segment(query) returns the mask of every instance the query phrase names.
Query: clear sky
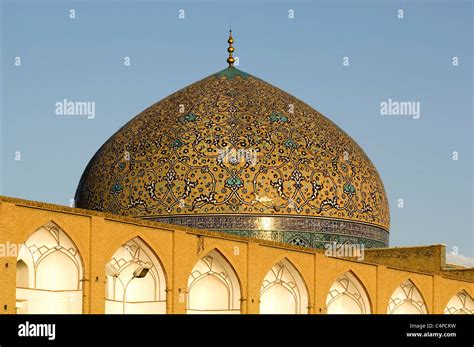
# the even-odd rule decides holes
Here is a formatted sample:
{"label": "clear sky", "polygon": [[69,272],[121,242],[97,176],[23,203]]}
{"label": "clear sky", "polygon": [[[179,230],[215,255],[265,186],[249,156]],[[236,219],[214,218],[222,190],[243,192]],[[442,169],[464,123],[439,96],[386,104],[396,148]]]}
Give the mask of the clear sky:
{"label": "clear sky", "polygon": [[[225,67],[228,27],[232,25],[239,68],[283,89],[309,104],[332,120],[356,140],[376,166],[385,185],[391,208],[391,246],[420,245],[445,243],[450,251],[455,246],[462,255],[473,256],[473,84],[473,6],[471,1],[255,1],[67,1],[1,1],[1,6],[1,142],[1,195],[68,205],[84,168],[97,149],[126,122],[147,107],[179,89]],[[55,114],[55,103],[64,100],[96,102],[96,118],[59,116]],[[380,103],[387,100],[420,102],[421,118],[380,115]],[[460,153],[457,162],[451,158],[454,151]],[[403,9],[404,19],[398,19],[398,9]],[[15,57],[21,57],[21,66],[15,66]],[[130,57],[130,66],[124,66],[124,57]],[[343,57],[349,57],[349,66],[343,66]],[[75,10],[75,19],[70,19],[70,8]],[[185,19],[179,19],[180,9],[184,9]],[[403,199],[404,207],[398,209],[398,199]],[[289,9],[294,10],[294,19],[289,18]],[[453,67],[453,57],[457,57],[458,65]],[[18,151],[22,160],[14,160]]]}

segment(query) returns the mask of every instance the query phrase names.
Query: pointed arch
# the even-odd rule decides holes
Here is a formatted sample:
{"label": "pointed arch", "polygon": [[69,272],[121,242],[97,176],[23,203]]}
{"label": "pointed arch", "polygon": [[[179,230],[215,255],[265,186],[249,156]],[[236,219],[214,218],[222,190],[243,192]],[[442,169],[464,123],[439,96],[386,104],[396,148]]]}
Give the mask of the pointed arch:
{"label": "pointed arch", "polygon": [[20,248],[17,261],[17,313],[82,313],[82,293],[83,263],[82,258],[75,244],[66,232],[53,221],[49,221],[34,231]]}
{"label": "pointed arch", "polygon": [[308,314],[309,298],[307,286],[301,274],[288,258],[284,258],[272,266],[261,283],[260,294],[260,314]]}
{"label": "pointed arch", "polygon": [[23,260],[19,259],[17,262],[16,267],[16,282],[17,287],[28,288],[29,288],[29,270],[27,265]]}
{"label": "pointed arch", "polygon": [[140,237],[137,236],[131,239],[118,248],[105,266],[106,277],[107,281],[105,298],[106,302],[105,312],[111,314],[124,314],[128,313],[151,314],[162,314],[166,313],[166,277],[164,269],[161,262],[158,257],[148,244]]}
{"label": "pointed arch", "polygon": [[421,293],[417,287],[411,279],[407,279],[396,288],[390,297],[387,310],[387,314],[428,314],[427,309],[425,301]]}
{"label": "pointed arch", "polygon": [[474,301],[472,297],[465,290],[461,290],[455,295],[450,299],[445,308],[444,313],[447,314],[474,314]]}
{"label": "pointed arch", "polygon": [[353,271],[348,271],[337,278],[332,285],[329,290],[326,301],[327,311],[328,314],[371,314],[371,307],[370,300],[364,285],[363,284]]}
{"label": "pointed arch", "polygon": [[209,252],[195,264],[188,279],[187,313],[218,313],[222,314],[231,313],[235,314],[240,313],[241,291],[240,281],[234,268],[224,255],[215,248]]}

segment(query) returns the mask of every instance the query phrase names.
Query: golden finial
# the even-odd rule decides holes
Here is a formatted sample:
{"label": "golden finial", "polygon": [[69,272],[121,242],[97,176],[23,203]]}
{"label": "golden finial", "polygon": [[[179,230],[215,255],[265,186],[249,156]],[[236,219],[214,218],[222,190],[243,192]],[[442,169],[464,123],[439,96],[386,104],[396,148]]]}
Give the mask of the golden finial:
{"label": "golden finial", "polygon": [[232,36],[232,30],[229,30],[229,38],[228,40],[229,46],[227,50],[229,53],[229,57],[227,58],[227,62],[229,65],[229,67],[233,67],[235,60],[233,57],[234,47],[232,46],[234,42],[234,40]]}

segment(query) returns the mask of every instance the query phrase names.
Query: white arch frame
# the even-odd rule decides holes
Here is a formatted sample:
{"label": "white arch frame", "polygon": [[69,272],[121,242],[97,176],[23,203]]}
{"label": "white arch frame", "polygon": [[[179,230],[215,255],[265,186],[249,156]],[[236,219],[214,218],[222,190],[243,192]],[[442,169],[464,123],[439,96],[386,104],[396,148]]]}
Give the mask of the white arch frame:
{"label": "white arch frame", "polygon": [[[301,275],[294,265],[289,260],[285,258],[273,266],[267,273],[262,283],[260,291],[260,313],[279,314],[308,314],[309,304],[308,305],[309,297],[307,287]],[[281,286],[289,293],[295,304],[295,308],[294,312],[284,312],[274,308],[268,307],[262,307],[262,299],[269,291],[276,286]]]}
{"label": "white arch frame", "polygon": [[[192,270],[188,279],[187,302],[187,313],[192,314],[196,313],[201,314],[211,313],[226,314],[239,314],[241,310],[241,295],[240,282],[235,271],[229,261],[218,251],[214,249],[196,263]],[[199,283],[206,280],[209,276],[223,284],[227,291],[227,306],[219,309],[199,309],[194,303],[195,299],[192,294],[193,288]],[[212,293],[207,294],[212,295]]]}
{"label": "white arch frame", "polygon": [[462,290],[452,297],[447,304],[444,311],[445,314],[474,314],[474,299],[464,290]]}
{"label": "white arch frame", "polygon": [[359,312],[334,312],[334,314],[371,314],[371,308],[369,296],[365,287],[355,274],[351,271],[348,271],[336,279],[332,285],[327,296],[326,302],[327,312],[329,313],[331,305],[333,305],[339,300],[347,298],[351,299],[359,308]]}
{"label": "white arch frame", "polygon": [[[117,314],[135,313],[146,314],[166,313],[166,276],[162,265],[159,259],[148,244],[139,237],[135,237],[118,248],[105,267],[107,281],[105,298],[106,302],[106,313]],[[143,285],[143,281],[151,279],[153,287],[151,300],[135,300],[128,298],[132,294],[145,296],[145,294],[133,293],[129,293],[132,284]],[[137,277],[133,272],[140,268],[144,268],[149,269],[143,278]]]}
{"label": "white arch frame", "polygon": [[428,313],[425,301],[421,293],[417,287],[412,280],[408,279],[397,287],[391,295],[387,309],[387,314],[404,314],[404,312],[397,312],[401,307],[403,305],[407,303],[411,305],[418,311],[417,314],[426,314]]}
{"label": "white arch frame", "polygon": [[[37,229],[32,233],[21,247],[17,259],[17,264],[21,261],[25,264],[28,274],[28,287],[16,286],[16,308],[18,313],[82,313],[82,302],[83,262],[77,247],[65,231],[54,222],[50,221]],[[39,270],[46,260],[50,260],[52,255],[58,254],[58,252],[71,260],[71,264],[75,267],[77,275],[75,279],[71,279],[71,285],[67,287],[57,288],[58,283],[41,279]],[[66,278],[71,274],[69,270],[59,268],[62,264],[55,264],[58,268],[48,271],[49,276],[52,272],[55,275],[61,274]]]}

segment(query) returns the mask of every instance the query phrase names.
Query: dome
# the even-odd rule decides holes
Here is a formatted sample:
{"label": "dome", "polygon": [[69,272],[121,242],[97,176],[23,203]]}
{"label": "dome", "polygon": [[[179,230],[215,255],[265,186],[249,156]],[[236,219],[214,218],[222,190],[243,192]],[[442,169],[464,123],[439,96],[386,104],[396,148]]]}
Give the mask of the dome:
{"label": "dome", "polygon": [[316,110],[289,94],[261,80],[234,67],[229,63],[230,67],[207,77],[176,92],[145,110],[122,127],[97,151],[82,175],[75,197],[76,207],[101,211],[122,215],[225,232],[312,247],[322,247],[328,243],[362,243],[367,247],[384,247],[388,245],[389,216],[388,203],[382,182],[373,164],[361,148],[346,133]]}

